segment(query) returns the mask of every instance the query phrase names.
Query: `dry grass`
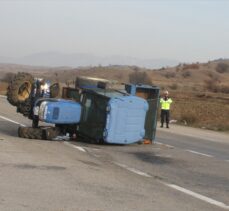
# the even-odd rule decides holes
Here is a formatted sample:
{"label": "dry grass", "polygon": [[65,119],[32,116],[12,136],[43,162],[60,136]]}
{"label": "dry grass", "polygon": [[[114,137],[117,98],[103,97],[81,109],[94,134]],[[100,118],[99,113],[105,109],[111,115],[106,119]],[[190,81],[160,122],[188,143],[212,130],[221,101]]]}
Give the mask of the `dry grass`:
{"label": "dry grass", "polygon": [[199,69],[199,64],[197,63],[194,63],[190,64],[184,64],[183,66],[183,70],[195,69]]}
{"label": "dry grass", "polygon": [[224,98],[218,99],[214,97],[209,97],[205,96],[197,97],[190,93],[186,93],[185,97],[181,95],[174,93],[174,97],[173,98],[174,102],[171,111],[172,119],[178,120],[178,123],[191,126],[210,129],[220,131],[229,131],[229,98]]}
{"label": "dry grass", "polygon": [[219,63],[218,63],[216,67],[216,71],[219,73],[224,73],[229,72],[229,65],[225,63],[221,62]]}
{"label": "dry grass", "polygon": [[4,82],[0,82],[0,95],[5,95],[6,94],[7,86],[8,88],[8,83]]}
{"label": "dry grass", "polygon": [[[15,73],[19,71],[28,72],[32,73],[35,77],[45,77],[54,81],[73,84],[76,77],[81,75],[93,77],[98,77],[125,82],[129,82],[129,76],[136,71],[142,73],[147,72],[147,75],[151,80],[153,84],[159,86],[162,90],[167,89],[169,90],[174,101],[171,112],[172,119],[178,120],[178,123],[196,127],[203,127],[208,129],[229,131],[229,81],[229,72],[225,64],[219,71],[219,63],[223,62],[229,65],[229,60],[220,60],[218,61],[210,62],[203,64],[199,63],[189,64],[181,64],[176,67],[166,68],[162,68],[158,70],[149,70],[132,66],[118,66],[77,68],[43,68],[26,66],[8,65],[0,66],[0,80],[7,72],[11,72]],[[0,81],[0,94],[5,94],[6,92],[7,84]]]}

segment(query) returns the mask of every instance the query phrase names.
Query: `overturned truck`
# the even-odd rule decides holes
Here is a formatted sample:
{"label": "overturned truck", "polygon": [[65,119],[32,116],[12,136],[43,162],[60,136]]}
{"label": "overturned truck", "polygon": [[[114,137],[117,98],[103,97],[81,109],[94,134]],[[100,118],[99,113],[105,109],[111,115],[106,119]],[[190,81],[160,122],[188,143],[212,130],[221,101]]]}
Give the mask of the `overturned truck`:
{"label": "overturned truck", "polygon": [[157,109],[159,94],[159,88],[154,86],[123,84],[119,84],[115,81],[110,81],[103,79],[80,77],[76,79],[75,87],[61,87],[59,83],[50,84],[41,79],[38,79],[27,73],[18,73],[9,85],[7,95],[8,102],[17,107],[17,112],[21,113],[26,117],[32,120],[32,127],[19,127],[18,132],[19,137],[26,138],[52,140],[59,136],[64,136],[67,134],[71,137],[76,137],[81,139],[98,143],[123,144],[129,144],[141,141],[145,139],[151,141],[155,138]]}

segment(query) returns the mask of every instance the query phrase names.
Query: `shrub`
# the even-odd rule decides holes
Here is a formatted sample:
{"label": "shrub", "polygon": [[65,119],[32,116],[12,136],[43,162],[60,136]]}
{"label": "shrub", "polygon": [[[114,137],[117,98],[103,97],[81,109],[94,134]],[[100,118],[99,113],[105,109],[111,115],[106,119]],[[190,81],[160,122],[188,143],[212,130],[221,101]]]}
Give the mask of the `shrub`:
{"label": "shrub", "polygon": [[191,72],[187,70],[186,71],[182,73],[182,76],[185,78],[187,78],[191,76]]}
{"label": "shrub", "polygon": [[229,86],[224,85],[220,85],[219,80],[218,82],[213,79],[209,79],[211,80],[206,80],[205,82],[205,86],[207,90],[213,92],[217,93],[219,92],[227,94],[229,93]]}
{"label": "shrub", "polygon": [[216,82],[218,82],[220,77],[218,77],[220,76],[213,72],[208,72],[208,76],[213,80]]}
{"label": "shrub", "polygon": [[7,82],[7,83],[11,82],[14,77],[15,77],[15,73],[9,72],[5,74],[1,80],[3,82]]}
{"label": "shrub", "polygon": [[191,64],[184,64],[183,66],[183,70],[192,69],[199,69],[199,64],[198,63],[195,63]]}
{"label": "shrub", "polygon": [[195,86],[193,86],[192,89],[192,91],[197,92],[199,91],[199,88]]}
{"label": "shrub", "polygon": [[137,84],[145,84],[152,85],[152,83],[151,79],[147,73],[145,72],[134,71],[134,72],[129,74],[129,79],[130,83]]}
{"label": "shrub", "polygon": [[163,71],[167,68],[163,67],[159,69],[159,70]]}
{"label": "shrub", "polygon": [[229,72],[229,65],[221,62],[222,63],[218,63],[216,67],[216,71],[220,73],[224,73]]}
{"label": "shrub", "polygon": [[123,77],[123,73],[120,72],[115,74],[115,78],[118,78],[116,79],[121,80]]}
{"label": "shrub", "polygon": [[177,90],[178,89],[178,85],[175,83],[174,83],[168,87],[173,90]]}
{"label": "shrub", "polygon": [[185,113],[181,115],[180,120],[182,122],[186,125],[192,125],[196,123],[197,122],[197,118],[196,115],[189,113]]}
{"label": "shrub", "polygon": [[175,72],[166,72],[164,75],[164,77],[169,78],[173,78],[177,75],[176,74]]}
{"label": "shrub", "polygon": [[132,69],[135,71],[140,71],[140,68],[136,66],[135,65]]}
{"label": "shrub", "polygon": [[178,65],[175,69],[176,72],[179,72],[180,71],[180,67]]}
{"label": "shrub", "polygon": [[224,86],[226,85],[222,86],[221,85],[220,90],[221,92],[227,94],[229,94],[229,86]]}
{"label": "shrub", "polygon": [[210,80],[205,80],[205,87],[208,91],[215,92],[216,93],[220,91],[219,85],[218,85],[214,79],[208,79]]}

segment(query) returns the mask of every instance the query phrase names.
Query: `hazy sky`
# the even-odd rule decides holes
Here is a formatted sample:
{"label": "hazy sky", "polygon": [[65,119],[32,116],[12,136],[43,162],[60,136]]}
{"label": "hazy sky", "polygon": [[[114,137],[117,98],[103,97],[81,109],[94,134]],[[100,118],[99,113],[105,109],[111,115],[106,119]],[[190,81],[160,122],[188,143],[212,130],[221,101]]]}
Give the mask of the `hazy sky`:
{"label": "hazy sky", "polygon": [[130,56],[141,58],[161,58],[174,59],[182,62],[203,61],[220,58],[229,58],[229,0],[134,0],[54,0],[39,0],[35,1],[31,0],[0,0],[0,56],[21,56],[46,51],[56,51],[64,53],[90,53],[101,56],[117,55]]}

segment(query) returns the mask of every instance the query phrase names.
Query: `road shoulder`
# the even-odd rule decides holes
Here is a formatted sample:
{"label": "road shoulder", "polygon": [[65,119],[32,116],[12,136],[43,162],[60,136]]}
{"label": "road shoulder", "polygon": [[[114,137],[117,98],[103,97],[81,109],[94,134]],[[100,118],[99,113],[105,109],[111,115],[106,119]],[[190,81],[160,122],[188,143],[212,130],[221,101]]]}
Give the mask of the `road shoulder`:
{"label": "road shoulder", "polygon": [[170,128],[169,129],[165,128],[160,128],[158,125],[157,129],[158,131],[163,132],[180,135],[201,139],[214,142],[223,143],[229,144],[229,134],[222,132],[210,131],[210,130],[195,128],[184,126],[174,124],[170,124]]}

